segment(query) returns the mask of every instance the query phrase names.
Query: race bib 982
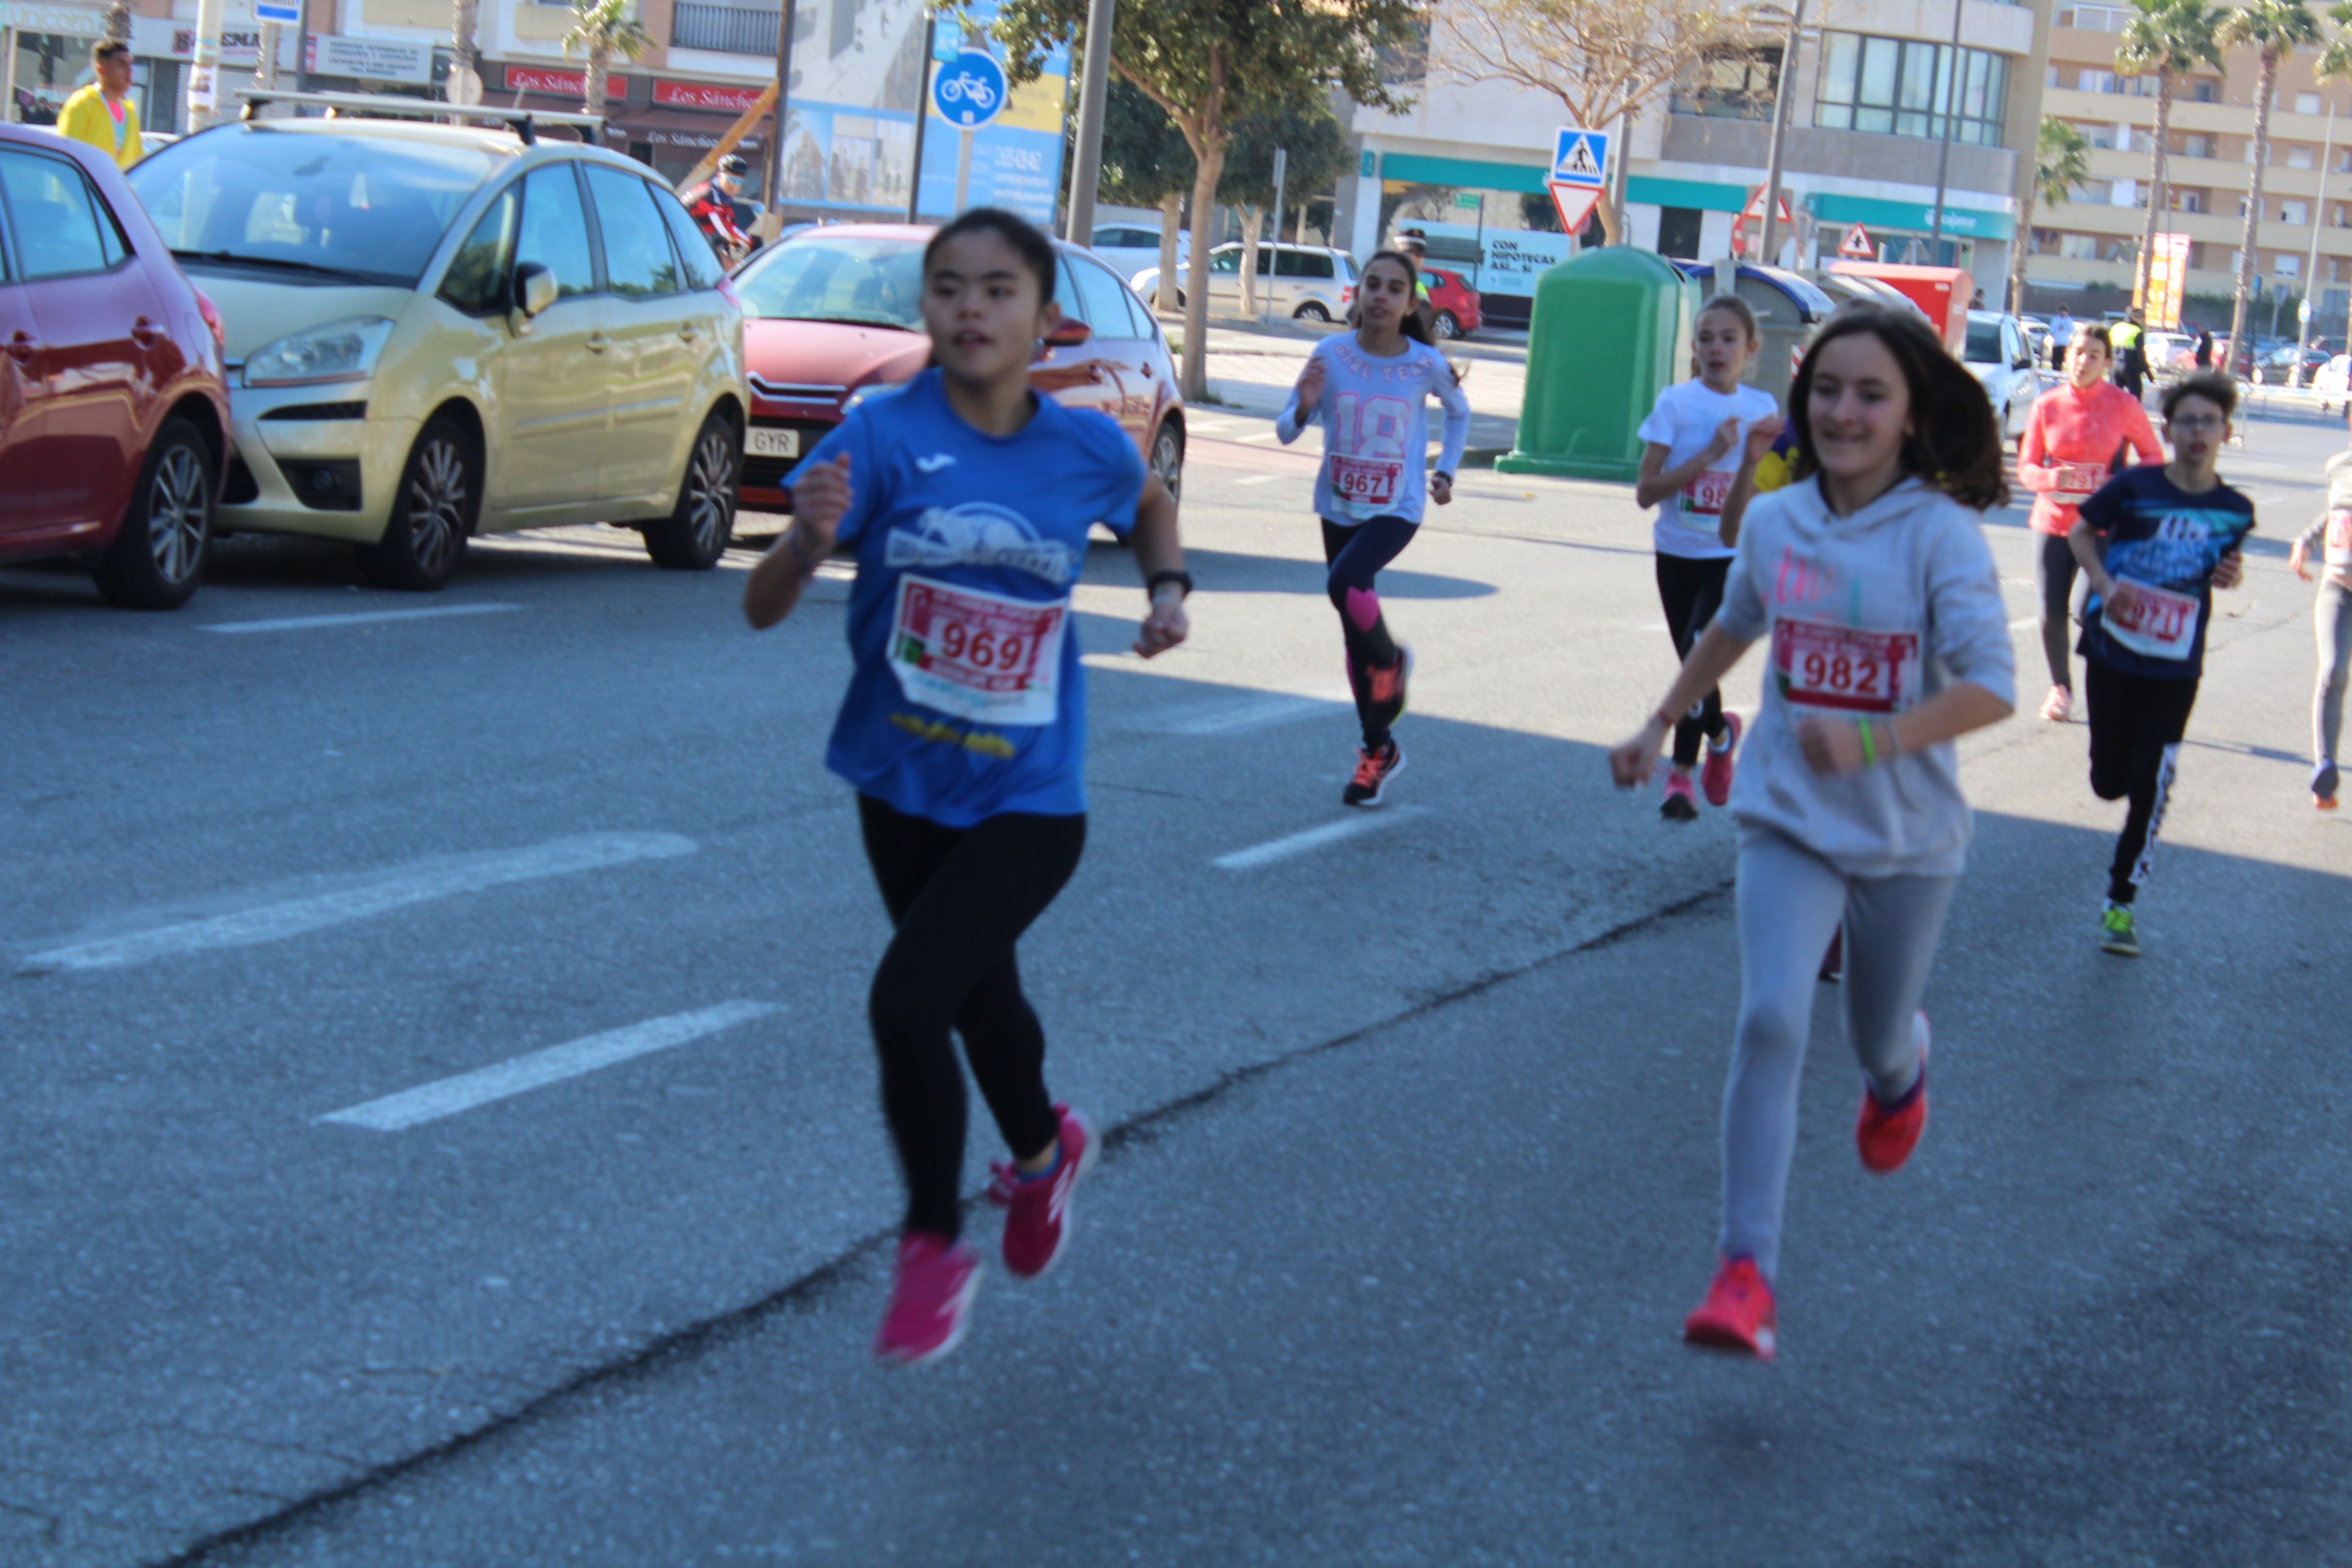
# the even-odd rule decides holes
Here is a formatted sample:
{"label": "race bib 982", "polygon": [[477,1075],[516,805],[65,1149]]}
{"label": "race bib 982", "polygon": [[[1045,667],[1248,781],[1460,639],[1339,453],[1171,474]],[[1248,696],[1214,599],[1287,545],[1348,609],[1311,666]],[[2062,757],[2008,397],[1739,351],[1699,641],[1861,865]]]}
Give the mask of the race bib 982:
{"label": "race bib 982", "polygon": [[1066,627],[1068,600],[1025,601],[950,585],[910,574],[901,577],[887,656],[894,675],[908,700],[978,724],[1037,727],[1057,722],[1060,650]]}
{"label": "race bib 982", "polygon": [[1782,618],[1773,624],[1772,676],[1784,700],[1801,706],[1866,714],[1893,714],[1915,707],[1920,697],[1920,639],[1916,634],[1863,631],[1832,625]]}

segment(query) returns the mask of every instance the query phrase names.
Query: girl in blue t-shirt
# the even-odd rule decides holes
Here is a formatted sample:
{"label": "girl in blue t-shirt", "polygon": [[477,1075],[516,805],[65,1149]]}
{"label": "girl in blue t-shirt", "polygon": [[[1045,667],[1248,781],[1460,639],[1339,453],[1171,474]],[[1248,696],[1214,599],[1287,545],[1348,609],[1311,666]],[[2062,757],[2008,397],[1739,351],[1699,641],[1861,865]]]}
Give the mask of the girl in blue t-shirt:
{"label": "girl in blue t-shirt", "polygon": [[790,615],[814,570],[839,544],[857,558],[846,626],[856,667],[827,750],[827,765],[856,787],[866,849],[896,931],[871,985],[870,1017],[880,1059],[884,1108],[910,1194],[894,1291],[875,1346],[884,1361],[911,1364],[943,1355],[961,1340],[980,1264],[959,1233],[967,1100],[950,1031],[961,1034],[967,1060],[1014,1159],[996,1165],[991,1196],[1008,1208],[1003,1256],[1016,1277],[1035,1277],[1055,1261],[1068,1231],[1068,1202],[1099,1147],[1085,1120],[1051,1100],[1043,1079],[1044,1033],[1019,984],[1014,945],[1075,872],[1085,837],[1083,665],[1068,622],[1090,526],[1099,521],[1129,540],[1151,600],[1134,649],[1147,659],[1181,642],[1189,632],[1176,503],[1118,424],[1097,411],[1069,409],[1031,390],[1030,368],[1062,312],[1052,298],[1057,258],[1052,241],[1014,214],[982,207],[940,229],[924,250],[922,310],[934,363],[904,388],[861,402],[791,476],[794,522],[751,573],[743,610],[761,630]]}

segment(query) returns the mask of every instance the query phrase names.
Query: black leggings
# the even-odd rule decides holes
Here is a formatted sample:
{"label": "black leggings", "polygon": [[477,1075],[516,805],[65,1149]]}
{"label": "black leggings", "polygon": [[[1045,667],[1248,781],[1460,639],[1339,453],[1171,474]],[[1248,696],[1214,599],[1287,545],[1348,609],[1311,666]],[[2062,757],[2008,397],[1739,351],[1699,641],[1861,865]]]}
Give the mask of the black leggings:
{"label": "black leggings", "polygon": [[[1678,657],[1685,659],[1720,606],[1731,561],[1727,558],[1699,559],[1660,553],[1655,556],[1657,584],[1668,627]],[[1701,739],[1718,740],[1727,731],[1718,689],[1711,688],[1699,703],[1676,722],[1672,754],[1675,766],[1686,771],[1697,763]]]}
{"label": "black leggings", "polygon": [[1370,670],[1374,667],[1388,668],[1400,653],[1387,626],[1373,581],[1378,572],[1391,563],[1412,541],[1419,524],[1397,516],[1381,516],[1348,526],[1322,519],[1321,527],[1328,567],[1327,592],[1340,618],[1349,679],[1358,709],[1366,752],[1379,752],[1391,740],[1389,717],[1370,701]]}
{"label": "black leggings", "polygon": [[872,983],[868,1010],[881,1065],[883,1105],[908,1187],[908,1229],[960,1235],[959,1193],[966,1136],[967,1093],[950,1038],[950,1027],[961,1035],[971,1069],[1010,1150],[1019,1158],[1032,1158],[1054,1143],[1059,1125],[1043,1079],[1044,1035],[1020,985],[1014,953],[1016,940],[1051,903],[1076,868],[1087,832],[1084,816],[1000,815],[968,829],[950,828],[859,795],[863,842],[896,931]]}
{"label": "black leggings", "polygon": [[2041,629],[2052,685],[2072,690],[2070,647],[2074,591],[2079,565],[2065,535],[2042,534],[2036,560],[2036,577],[2041,601]]}
{"label": "black leggings", "polygon": [[2155,844],[2176,770],[2178,752],[2198,691],[2198,679],[2149,678],[2109,670],[2086,660],[2085,683],[2090,739],[2091,784],[2095,795],[2105,801],[2128,796],[2127,815],[2111,862],[2108,897],[2116,903],[2131,904],[2137,886],[2149,879]]}

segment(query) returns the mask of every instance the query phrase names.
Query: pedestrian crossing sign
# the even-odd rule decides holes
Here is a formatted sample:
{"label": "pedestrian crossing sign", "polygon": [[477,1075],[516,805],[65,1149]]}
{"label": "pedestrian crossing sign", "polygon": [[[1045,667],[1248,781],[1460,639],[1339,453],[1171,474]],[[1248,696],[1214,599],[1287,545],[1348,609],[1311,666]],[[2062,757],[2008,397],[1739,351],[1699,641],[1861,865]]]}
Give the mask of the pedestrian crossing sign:
{"label": "pedestrian crossing sign", "polygon": [[1547,181],[1598,190],[1603,188],[1607,180],[1610,132],[1564,125],[1558,129],[1554,162]]}

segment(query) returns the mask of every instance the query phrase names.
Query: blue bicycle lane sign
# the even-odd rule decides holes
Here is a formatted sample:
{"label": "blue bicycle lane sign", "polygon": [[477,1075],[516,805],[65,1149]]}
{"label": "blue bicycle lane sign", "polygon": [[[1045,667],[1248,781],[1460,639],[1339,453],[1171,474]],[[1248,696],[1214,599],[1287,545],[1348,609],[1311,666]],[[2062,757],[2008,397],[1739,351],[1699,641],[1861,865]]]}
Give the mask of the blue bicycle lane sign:
{"label": "blue bicycle lane sign", "polygon": [[1002,112],[1008,96],[1008,83],[1003,68],[990,54],[969,50],[939,66],[930,89],[933,108],[941,119],[962,129],[975,129],[987,125]]}

